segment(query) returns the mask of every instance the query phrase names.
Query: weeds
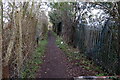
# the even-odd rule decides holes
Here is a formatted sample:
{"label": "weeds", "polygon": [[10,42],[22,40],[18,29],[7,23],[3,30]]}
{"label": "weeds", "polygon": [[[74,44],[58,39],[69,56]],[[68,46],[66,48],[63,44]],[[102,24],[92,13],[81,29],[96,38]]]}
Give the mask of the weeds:
{"label": "weeds", "polygon": [[22,71],[22,72],[21,75],[22,73],[22,78],[35,78],[35,74],[40,67],[40,63],[41,65],[43,61],[42,58],[44,54],[47,42],[47,38],[46,40],[47,36],[46,35],[46,38],[43,40],[41,40],[39,41],[39,45],[34,54],[32,54],[32,59],[28,60],[28,62],[26,63],[24,71]]}
{"label": "weeds", "polygon": [[60,49],[62,49],[68,57],[68,60],[72,62],[73,60],[74,65],[83,67],[84,68],[88,70],[90,70],[98,72],[99,73],[95,75],[97,76],[104,76],[108,74],[104,72],[103,72],[101,68],[98,66],[94,64],[94,61],[87,59],[87,58],[84,54],[79,52],[79,50],[77,50],[66,44],[61,37],[57,36],[53,31],[53,34],[57,37],[56,42],[56,43]]}

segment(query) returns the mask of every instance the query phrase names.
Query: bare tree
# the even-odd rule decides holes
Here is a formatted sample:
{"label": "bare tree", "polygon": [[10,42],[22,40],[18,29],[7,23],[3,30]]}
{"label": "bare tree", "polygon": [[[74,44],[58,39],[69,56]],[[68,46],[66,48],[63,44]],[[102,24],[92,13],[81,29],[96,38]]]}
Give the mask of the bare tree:
{"label": "bare tree", "polygon": [[3,26],[3,8],[2,1],[0,0],[0,18],[1,16],[0,21],[0,79],[2,79],[2,38]]}
{"label": "bare tree", "polygon": [[[40,36],[40,32],[44,34],[47,32],[47,23],[46,25],[48,19],[44,12],[43,14],[40,9],[40,3],[36,4],[38,3],[31,2],[33,3],[31,5],[30,2],[17,2],[19,3],[13,2],[8,2],[7,7],[8,8],[4,9],[5,16],[7,20],[7,23],[4,24],[9,24],[4,27],[6,28],[2,30],[5,32],[3,32],[5,36],[3,36],[3,42],[4,40],[3,47],[4,51],[3,62],[3,78],[11,78],[11,76],[14,77],[21,77],[21,70],[23,70],[23,68],[25,61],[29,60],[31,53],[33,53],[35,49],[35,40],[38,28],[38,26],[40,30],[38,32],[39,38]],[[10,23],[10,28],[9,26]],[[9,34],[9,38],[8,36]]]}

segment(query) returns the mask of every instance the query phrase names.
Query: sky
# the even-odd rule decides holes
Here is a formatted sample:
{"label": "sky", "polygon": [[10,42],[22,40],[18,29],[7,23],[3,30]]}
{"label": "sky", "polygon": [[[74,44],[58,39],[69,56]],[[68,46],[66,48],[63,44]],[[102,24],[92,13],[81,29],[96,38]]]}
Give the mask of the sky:
{"label": "sky", "polygon": [[[50,18],[48,16],[48,12],[52,10],[51,9],[50,6],[49,8],[47,4],[43,3],[42,3],[41,7],[42,9],[45,13],[48,18]],[[91,16],[91,13],[94,17],[94,19],[97,14],[97,16],[102,13],[103,13],[103,11],[99,9],[93,9],[90,14]],[[3,6],[6,6],[7,5],[7,1],[6,4]],[[4,20],[6,21],[5,18]],[[41,0],[43,1],[45,0]],[[98,14],[98,13],[99,13],[99,14]]]}
{"label": "sky", "polygon": [[46,15],[48,16],[48,12],[51,11],[51,8],[47,6],[48,5],[43,3],[41,6],[42,9],[45,10]]}
{"label": "sky", "polygon": [[25,1],[31,1],[44,2],[74,2],[78,1],[85,2],[95,2],[93,1],[102,2],[113,2],[120,1],[120,0],[2,0],[5,1],[18,1],[16,2]]}

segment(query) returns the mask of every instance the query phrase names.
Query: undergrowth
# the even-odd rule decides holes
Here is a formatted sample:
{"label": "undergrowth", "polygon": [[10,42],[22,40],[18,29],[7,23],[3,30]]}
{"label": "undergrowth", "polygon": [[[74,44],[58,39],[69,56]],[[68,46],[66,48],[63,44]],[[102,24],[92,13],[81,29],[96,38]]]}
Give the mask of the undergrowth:
{"label": "undergrowth", "polygon": [[103,71],[101,67],[96,65],[94,62],[94,61],[87,59],[87,58],[84,54],[79,52],[79,50],[72,47],[67,44],[63,41],[62,37],[55,35],[57,34],[53,32],[53,34],[57,37],[56,42],[57,46],[65,52],[66,56],[67,56],[69,61],[73,62],[74,65],[83,67],[84,68],[88,70],[91,70],[96,72],[96,75],[94,76],[104,76],[109,75],[107,73]]}
{"label": "undergrowth", "polygon": [[40,67],[40,63],[41,65],[43,61],[42,58],[44,55],[45,50],[47,42],[47,33],[46,36],[44,40],[40,40],[39,43],[39,45],[36,49],[34,53],[33,55],[32,53],[32,58],[26,61],[28,62],[25,63],[25,67],[21,74],[22,78],[35,78],[36,74],[36,73]]}

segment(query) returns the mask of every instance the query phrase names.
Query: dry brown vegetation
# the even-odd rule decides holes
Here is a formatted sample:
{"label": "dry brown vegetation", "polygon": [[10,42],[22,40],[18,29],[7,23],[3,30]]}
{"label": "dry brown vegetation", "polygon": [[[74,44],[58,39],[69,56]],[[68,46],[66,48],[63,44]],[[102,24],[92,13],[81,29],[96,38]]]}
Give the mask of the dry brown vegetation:
{"label": "dry brown vegetation", "polygon": [[[3,51],[1,49],[2,54],[0,56],[2,55],[2,58],[0,58],[1,59],[3,59],[3,63],[2,68],[3,73],[2,77],[5,78],[17,78],[21,76],[20,72],[23,68],[24,67],[24,63],[30,58],[31,58],[32,53],[34,53],[34,51],[37,46],[37,39],[38,39],[43,36],[44,39],[44,34],[46,34],[47,30],[47,24],[45,23],[49,23],[47,21],[47,17],[44,12],[45,11],[38,12],[40,11],[36,9],[40,9],[40,4],[34,4],[36,3],[32,2],[31,6],[29,2],[20,3],[10,2],[7,4],[12,8],[12,12],[10,13],[8,12],[6,13],[11,15],[5,15],[3,16],[7,16],[11,19],[6,23],[4,23],[3,29],[0,29],[1,30],[3,31],[2,35],[0,35],[1,36],[0,39],[3,39],[3,44],[1,43]],[[5,9],[1,7],[2,10]],[[43,16],[44,18],[44,19],[42,18]],[[0,12],[3,13],[2,11]],[[37,16],[40,15],[42,16]],[[18,5],[19,3],[19,7]],[[43,35],[40,35],[41,34]]]}

